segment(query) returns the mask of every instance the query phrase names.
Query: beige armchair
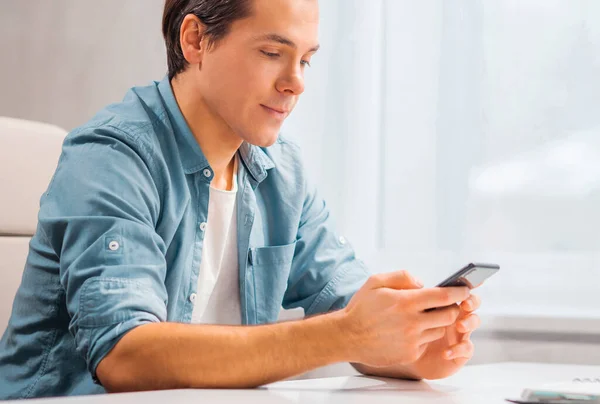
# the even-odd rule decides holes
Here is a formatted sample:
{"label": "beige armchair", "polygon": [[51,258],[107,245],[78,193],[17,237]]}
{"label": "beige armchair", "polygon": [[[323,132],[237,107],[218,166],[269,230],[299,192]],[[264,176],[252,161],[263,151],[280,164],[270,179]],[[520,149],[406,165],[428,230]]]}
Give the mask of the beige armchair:
{"label": "beige armchair", "polygon": [[21,278],[28,251],[29,241],[36,228],[40,197],[46,189],[56,167],[66,131],[56,126],[42,123],[4,117],[0,117],[0,335],[4,332],[10,316],[13,300]]}

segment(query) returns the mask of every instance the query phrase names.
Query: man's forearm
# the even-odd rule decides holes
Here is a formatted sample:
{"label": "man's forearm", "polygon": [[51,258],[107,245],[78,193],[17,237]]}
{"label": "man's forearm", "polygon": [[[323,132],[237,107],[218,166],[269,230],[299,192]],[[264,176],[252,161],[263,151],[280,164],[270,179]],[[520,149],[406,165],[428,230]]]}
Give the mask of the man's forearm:
{"label": "man's forearm", "polygon": [[349,360],[341,331],[343,319],[340,311],[299,321],[257,326],[226,326],[194,325],[174,323],[157,323],[137,327],[124,336],[98,366],[97,376],[108,391],[129,391],[174,388],[248,388],[287,378],[321,366]]}

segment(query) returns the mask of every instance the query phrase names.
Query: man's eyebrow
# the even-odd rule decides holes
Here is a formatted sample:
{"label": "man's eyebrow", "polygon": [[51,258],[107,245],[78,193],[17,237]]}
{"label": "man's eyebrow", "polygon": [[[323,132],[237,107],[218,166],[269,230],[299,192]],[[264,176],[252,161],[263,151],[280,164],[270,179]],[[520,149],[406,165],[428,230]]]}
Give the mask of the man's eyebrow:
{"label": "man's eyebrow", "polygon": [[[279,43],[290,47],[297,50],[297,46],[294,42],[287,38],[278,34],[270,33],[272,34],[268,34],[256,37],[255,39],[259,41],[270,41]],[[320,45],[317,45],[313,47],[307,52],[316,52],[320,47]]]}

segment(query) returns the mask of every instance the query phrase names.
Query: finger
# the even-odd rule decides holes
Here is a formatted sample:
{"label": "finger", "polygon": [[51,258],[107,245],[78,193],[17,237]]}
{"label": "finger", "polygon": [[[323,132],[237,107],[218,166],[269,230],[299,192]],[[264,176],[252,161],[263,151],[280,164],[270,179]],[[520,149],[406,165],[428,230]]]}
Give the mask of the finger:
{"label": "finger", "polygon": [[422,312],[419,316],[420,324],[423,330],[449,326],[455,323],[460,313],[460,308],[456,305],[452,305],[450,306],[427,312]]}
{"label": "finger", "polygon": [[425,352],[428,346],[428,344],[426,343],[419,346],[418,354],[418,358],[417,360],[421,358]]}
{"label": "finger", "polygon": [[438,287],[434,288],[431,288],[413,291],[411,291],[415,303],[415,307],[420,311],[433,308],[444,307],[452,305],[458,302],[462,302],[468,299],[470,295],[470,290],[466,287]]}
{"label": "finger", "polygon": [[386,273],[382,273],[371,276],[367,282],[369,283],[372,289],[382,288],[403,289],[417,289],[423,287],[423,283],[411,275],[408,271],[402,270],[403,271],[398,271]]}
{"label": "finger", "polygon": [[481,321],[478,315],[474,314],[470,314],[464,318],[459,320],[456,325],[457,331],[461,333],[467,333],[475,331],[480,325]]}
{"label": "finger", "polygon": [[451,360],[452,359],[464,358],[469,359],[473,356],[474,352],[474,345],[471,340],[467,340],[453,346],[448,349],[444,354],[445,359]]}
{"label": "finger", "polygon": [[421,337],[419,341],[420,344],[426,344],[431,342],[436,341],[444,337],[446,332],[446,328],[444,327],[438,327],[440,328],[436,328],[428,329],[422,332]]}
{"label": "finger", "polygon": [[461,303],[461,309],[465,311],[466,312],[472,312],[476,310],[480,307],[481,303],[481,298],[477,295],[471,295],[471,297]]}

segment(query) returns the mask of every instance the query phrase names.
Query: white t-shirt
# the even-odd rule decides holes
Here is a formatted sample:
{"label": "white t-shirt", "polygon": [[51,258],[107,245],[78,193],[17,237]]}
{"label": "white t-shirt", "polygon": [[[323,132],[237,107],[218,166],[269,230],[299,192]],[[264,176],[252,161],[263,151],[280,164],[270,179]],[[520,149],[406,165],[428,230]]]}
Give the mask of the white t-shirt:
{"label": "white t-shirt", "polygon": [[236,207],[238,158],[236,154],[234,165],[234,170],[232,190],[228,191],[216,189],[211,186],[209,190],[209,196],[208,217],[206,223],[204,241],[198,279],[197,292],[192,315],[191,323],[241,325],[238,261]]}

